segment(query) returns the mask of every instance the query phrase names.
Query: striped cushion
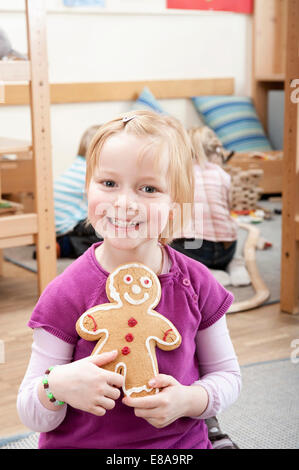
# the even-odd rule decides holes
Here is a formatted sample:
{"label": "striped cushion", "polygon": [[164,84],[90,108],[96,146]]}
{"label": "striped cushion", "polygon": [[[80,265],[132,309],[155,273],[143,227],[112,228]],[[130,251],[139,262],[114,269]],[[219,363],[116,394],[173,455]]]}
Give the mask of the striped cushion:
{"label": "striped cushion", "polygon": [[192,100],[198,112],[203,118],[207,126],[211,127],[215,132],[223,144],[225,148],[240,152],[245,152],[258,150],[261,151],[268,151],[273,149],[265,134],[250,97],[229,96],[206,96],[204,97],[193,97]]}
{"label": "striped cushion", "polygon": [[149,110],[154,111],[158,113],[165,114],[165,112],[154,96],[151,92],[148,87],[144,87],[144,88],[139,96],[132,106],[132,109],[144,110]]}
{"label": "striped cushion", "polygon": [[61,235],[67,233],[72,230],[79,221],[87,217],[87,200],[85,196],[86,159],[78,155],[72,165],[58,178],[54,181],[54,199],[55,225],[56,235]]}

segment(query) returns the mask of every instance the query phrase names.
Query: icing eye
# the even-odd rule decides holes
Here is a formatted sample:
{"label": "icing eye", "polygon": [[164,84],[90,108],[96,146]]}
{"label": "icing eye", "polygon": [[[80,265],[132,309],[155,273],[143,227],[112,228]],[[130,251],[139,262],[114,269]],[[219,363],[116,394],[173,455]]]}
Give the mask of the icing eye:
{"label": "icing eye", "polygon": [[133,280],[133,277],[132,276],[127,274],[128,275],[125,275],[123,279],[126,284],[131,284]]}
{"label": "icing eye", "polygon": [[150,288],[152,286],[152,282],[150,278],[146,277],[141,277],[140,281],[143,287],[148,288]]}

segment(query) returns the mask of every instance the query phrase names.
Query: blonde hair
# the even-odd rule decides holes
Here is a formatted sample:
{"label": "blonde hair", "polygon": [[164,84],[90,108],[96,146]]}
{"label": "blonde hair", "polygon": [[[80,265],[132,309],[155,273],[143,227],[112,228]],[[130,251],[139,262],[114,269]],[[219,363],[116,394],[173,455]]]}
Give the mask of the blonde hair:
{"label": "blonde hair", "polygon": [[215,133],[210,127],[206,126],[202,126],[200,127],[192,128],[188,131],[190,138],[192,146],[193,157],[196,162],[200,165],[204,165],[208,161],[212,161],[213,156],[218,153],[217,148],[222,150],[219,155],[223,152],[223,146],[221,142]]}
{"label": "blonde hair", "polygon": [[[182,230],[182,225],[183,203],[189,203],[193,207],[194,193],[192,150],[190,141],[188,134],[179,121],[172,117],[145,110],[136,110],[122,115],[103,125],[94,136],[87,151],[86,158],[87,167],[86,170],[86,191],[87,191],[95,169],[99,163],[101,150],[106,140],[112,136],[124,132],[131,134],[141,138],[148,138],[148,145],[144,146],[144,150],[150,149],[154,151],[155,160],[155,164],[158,164],[164,149],[168,150],[169,160],[170,192],[172,200],[175,204],[172,221],[168,221],[167,225],[159,237],[160,242],[164,244],[170,243],[173,239],[173,234],[179,230]],[[185,213],[184,219],[187,218]]]}
{"label": "blonde hair", "polygon": [[92,139],[98,130],[101,126],[102,125],[93,125],[86,129],[81,138],[77,154],[85,158],[86,156],[87,150],[90,143]]}
{"label": "blonde hair", "polygon": [[207,163],[207,157],[204,150],[202,142],[202,135],[201,128],[197,127],[198,128],[193,128],[189,129],[188,133],[189,135],[192,147],[192,156],[195,161],[200,165],[203,165],[206,161]]}

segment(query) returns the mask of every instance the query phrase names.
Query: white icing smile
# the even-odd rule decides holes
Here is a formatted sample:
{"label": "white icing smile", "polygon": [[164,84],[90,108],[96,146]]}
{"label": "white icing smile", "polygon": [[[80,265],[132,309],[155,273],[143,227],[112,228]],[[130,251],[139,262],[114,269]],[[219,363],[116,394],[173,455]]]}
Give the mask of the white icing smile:
{"label": "white icing smile", "polygon": [[125,292],[124,297],[126,301],[133,305],[139,305],[143,303],[149,299],[149,294],[147,293],[145,293],[142,299],[138,300],[133,299],[127,292]]}

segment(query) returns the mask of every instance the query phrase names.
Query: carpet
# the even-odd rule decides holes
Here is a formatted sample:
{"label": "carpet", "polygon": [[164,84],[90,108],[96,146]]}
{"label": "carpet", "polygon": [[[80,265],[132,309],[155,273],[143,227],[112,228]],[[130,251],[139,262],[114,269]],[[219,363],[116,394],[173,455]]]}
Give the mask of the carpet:
{"label": "carpet", "polygon": [[219,416],[219,420],[222,430],[230,436],[232,440],[236,442],[241,449],[299,449],[299,363],[293,364],[289,358],[281,360],[247,365],[242,367],[242,388],[240,396],[236,402]]}
{"label": "carpet", "polygon": [[[240,449],[299,449],[299,363],[293,364],[289,358],[280,360],[251,364],[241,367],[242,375],[242,390],[238,400],[218,417],[223,432],[227,433],[233,441],[237,443]],[[0,449],[28,449],[37,448],[38,438],[38,433],[29,433],[29,435],[15,436],[0,439]]]}

